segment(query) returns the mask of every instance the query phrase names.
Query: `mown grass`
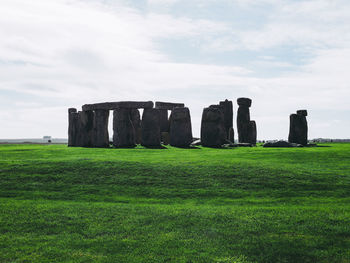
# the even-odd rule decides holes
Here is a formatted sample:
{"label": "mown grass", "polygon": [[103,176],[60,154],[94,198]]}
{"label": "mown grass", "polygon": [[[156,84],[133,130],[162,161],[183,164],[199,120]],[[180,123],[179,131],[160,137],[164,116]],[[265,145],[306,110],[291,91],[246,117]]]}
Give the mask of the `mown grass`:
{"label": "mown grass", "polygon": [[188,149],[169,148],[165,149],[103,149],[69,148],[63,145],[0,145],[0,262],[350,262],[350,144],[343,143],[311,148],[271,149],[259,147],[249,148],[215,149],[206,148]]}

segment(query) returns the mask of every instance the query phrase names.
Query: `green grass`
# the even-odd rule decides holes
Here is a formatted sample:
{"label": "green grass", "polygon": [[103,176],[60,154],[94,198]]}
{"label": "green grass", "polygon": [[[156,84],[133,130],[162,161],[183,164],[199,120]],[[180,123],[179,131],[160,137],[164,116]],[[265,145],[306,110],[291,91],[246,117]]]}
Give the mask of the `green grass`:
{"label": "green grass", "polygon": [[0,145],[0,262],[257,262],[350,262],[350,144],[330,144],[326,147],[279,149],[257,147],[251,148],[214,149],[207,148],[189,149],[170,148],[166,149],[103,149],[69,148],[63,145]]}

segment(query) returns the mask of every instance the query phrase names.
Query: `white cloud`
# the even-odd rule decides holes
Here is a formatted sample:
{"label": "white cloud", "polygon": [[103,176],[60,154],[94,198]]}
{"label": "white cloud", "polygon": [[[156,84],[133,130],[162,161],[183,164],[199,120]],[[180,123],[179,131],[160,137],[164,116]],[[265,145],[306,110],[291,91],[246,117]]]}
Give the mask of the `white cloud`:
{"label": "white cloud", "polygon": [[[0,121],[7,124],[0,131],[0,137],[40,137],[46,133],[60,138],[66,136],[66,108],[93,102],[128,100],[159,100],[185,102],[191,109],[194,131],[198,136],[202,108],[226,98],[233,99],[242,96],[253,97],[252,118],[258,120],[259,138],[286,138],[288,130],[288,115],[298,109],[303,107],[316,111],[325,110],[350,111],[348,104],[350,78],[348,72],[350,58],[348,24],[339,22],[349,20],[345,15],[350,5],[344,2],[344,7],[337,12],[337,5],[319,1],[295,4],[289,1],[278,2],[265,1],[280,11],[272,14],[266,24],[261,25],[262,31],[232,30],[233,24],[209,20],[174,16],[169,13],[145,12],[131,8],[120,2],[108,6],[97,2],[54,0],[48,1],[3,0],[0,16],[0,91],[2,95]],[[223,51],[248,49],[261,50],[291,43],[310,49],[313,56],[308,64],[298,67],[297,71],[285,72],[276,77],[257,78],[253,70],[246,67],[190,63],[174,63],[165,51],[161,51],[158,39],[180,40],[197,39],[204,56],[219,50]],[[278,61],[262,52],[257,63],[274,68],[288,68],[289,62]],[[327,126],[323,132],[330,137],[335,127]],[[310,128],[310,135],[320,137],[317,129]],[[155,5],[157,1],[151,0],[151,4]],[[320,127],[320,120],[314,127]],[[167,1],[170,5],[176,1]],[[313,6],[319,13],[313,12]],[[258,4],[256,0],[250,3]],[[326,23],[321,20],[327,18]]]}

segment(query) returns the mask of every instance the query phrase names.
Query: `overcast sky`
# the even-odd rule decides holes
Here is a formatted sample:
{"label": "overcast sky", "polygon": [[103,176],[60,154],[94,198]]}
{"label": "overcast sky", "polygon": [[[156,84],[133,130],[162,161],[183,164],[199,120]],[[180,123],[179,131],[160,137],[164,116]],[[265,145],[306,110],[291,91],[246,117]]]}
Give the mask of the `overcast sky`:
{"label": "overcast sky", "polygon": [[257,121],[258,139],[287,139],[289,127],[289,115],[299,109],[308,109],[309,137],[350,138],[350,0],[342,0],[158,0],[0,0],[0,138],[32,138],[48,135],[55,137],[67,137],[67,107],[80,108],[82,104],[108,101],[141,100],[183,102],[190,108],[194,135],[199,135],[202,108],[228,98],[234,101],[234,120],[236,115],[238,97],[252,97],[251,118]]}

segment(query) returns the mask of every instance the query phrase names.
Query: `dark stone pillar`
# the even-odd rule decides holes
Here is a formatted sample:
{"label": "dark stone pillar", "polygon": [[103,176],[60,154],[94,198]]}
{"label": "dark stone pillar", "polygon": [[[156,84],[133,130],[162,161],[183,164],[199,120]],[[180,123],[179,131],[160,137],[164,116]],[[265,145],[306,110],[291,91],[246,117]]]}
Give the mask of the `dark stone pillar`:
{"label": "dark stone pillar", "polygon": [[233,106],[232,101],[228,101],[227,98],[225,101],[221,101],[219,105],[223,107],[224,115],[224,120],[226,132],[227,136],[228,136],[227,139],[229,139],[229,136],[230,128],[234,127],[233,126]]}
{"label": "dark stone pillar", "polygon": [[130,112],[130,118],[134,128],[134,132],[135,142],[137,144],[141,144],[141,124],[140,113],[138,109],[131,109]]}
{"label": "dark stone pillar", "polygon": [[94,112],[92,111],[79,111],[78,114],[78,127],[77,142],[77,146],[86,147],[91,147],[93,146],[92,141],[93,141],[94,127]]}
{"label": "dark stone pillar", "polygon": [[108,126],[109,114],[109,110],[103,110],[99,109],[94,111],[94,134],[93,147],[98,147],[105,148],[109,147],[109,139]]}
{"label": "dark stone pillar", "polygon": [[248,98],[238,98],[237,102],[239,106],[237,116],[237,121],[238,139],[240,143],[247,143],[256,144],[257,132],[256,125],[255,121],[251,121],[250,118],[250,113],[249,109],[251,106],[252,100]]}
{"label": "dark stone pillar", "polygon": [[77,142],[78,126],[78,114],[76,109],[74,108],[69,108],[68,111],[68,146],[76,146]]}
{"label": "dark stone pillar", "polygon": [[136,146],[135,139],[135,131],[130,117],[131,115],[130,109],[120,108],[113,111],[113,132],[114,130],[113,139],[113,145],[116,147],[134,147]]}
{"label": "dark stone pillar", "polygon": [[157,109],[151,108],[153,109],[144,109],[141,124],[142,136],[142,140],[141,144],[146,147],[159,147],[161,146],[160,131],[160,117],[159,110]]}
{"label": "dark stone pillar", "polygon": [[190,114],[189,109],[184,107],[185,108],[174,108],[172,111],[170,118],[170,144],[171,146],[180,147],[188,147],[192,142],[192,131]]}
{"label": "dark stone pillar", "polygon": [[232,126],[229,130],[228,140],[233,143],[234,143],[234,129]]}
{"label": "dark stone pillar", "polygon": [[249,130],[248,135],[249,133],[249,138],[248,142],[254,145],[256,145],[257,139],[257,133],[256,122],[254,121],[250,121],[249,124]]}
{"label": "dark stone pillar", "polygon": [[161,132],[169,132],[169,127],[170,123],[169,125],[168,114],[168,110],[164,109],[157,109],[159,110],[160,118],[160,128]]}
{"label": "dark stone pillar", "polygon": [[203,146],[212,147],[220,147],[226,143],[226,134],[224,122],[224,117],[223,112],[219,108],[213,107],[204,108],[202,116],[201,127],[201,142]]}
{"label": "dark stone pillar", "polygon": [[299,144],[304,145],[304,146],[308,144],[308,126],[306,118],[307,114],[307,110],[300,110],[296,112],[298,113],[296,114],[291,114],[290,117],[290,128],[288,140],[291,143],[295,143]]}

